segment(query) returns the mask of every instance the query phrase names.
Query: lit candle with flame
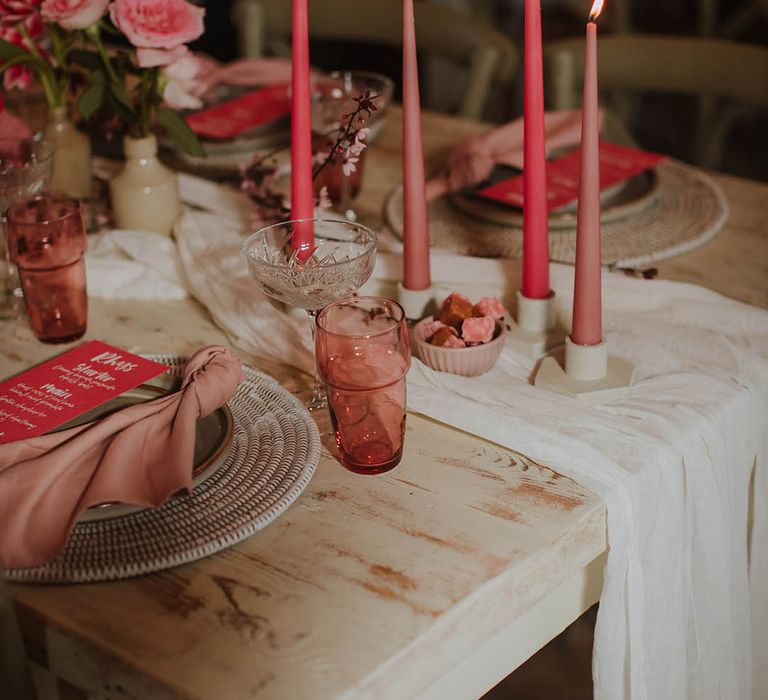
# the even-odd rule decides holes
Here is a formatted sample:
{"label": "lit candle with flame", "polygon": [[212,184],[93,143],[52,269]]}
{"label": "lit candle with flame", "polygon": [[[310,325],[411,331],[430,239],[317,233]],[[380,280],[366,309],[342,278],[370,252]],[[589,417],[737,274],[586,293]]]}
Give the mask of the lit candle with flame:
{"label": "lit candle with flame", "polygon": [[524,93],[524,158],[523,181],[524,194],[523,217],[523,261],[522,292],[525,297],[532,299],[545,299],[550,293],[549,270],[548,223],[546,180],[546,152],[544,122],[544,99],[542,53],[541,0],[525,0]]}
{"label": "lit candle with flame", "polygon": [[571,341],[579,345],[596,345],[602,342],[601,257],[599,136],[598,68],[597,63],[597,28],[596,21],[602,9],[603,0],[595,0],[586,27],[586,47],[584,75],[579,194],[578,204],[574,292]]}

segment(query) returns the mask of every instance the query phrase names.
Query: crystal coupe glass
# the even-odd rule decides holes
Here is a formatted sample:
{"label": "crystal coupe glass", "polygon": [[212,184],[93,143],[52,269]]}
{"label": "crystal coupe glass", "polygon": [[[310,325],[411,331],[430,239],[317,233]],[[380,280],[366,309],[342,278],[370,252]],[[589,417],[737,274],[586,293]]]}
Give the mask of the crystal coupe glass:
{"label": "crystal coupe glass", "polygon": [[[351,295],[367,281],[373,272],[376,253],[376,235],[372,230],[360,224],[347,221],[327,219],[305,219],[278,223],[255,232],[244,241],[242,249],[248,264],[251,277],[266,294],[286,304],[304,309],[309,315],[314,340],[316,313],[330,303]],[[296,228],[312,224],[314,228],[314,248],[310,256],[302,261],[297,250],[292,248],[291,241]],[[315,370],[314,390],[308,406],[311,411],[326,407],[324,386]]]}
{"label": "crystal coupe glass", "polygon": [[11,205],[35,195],[46,186],[51,177],[54,150],[51,144],[41,140],[9,137],[0,137],[0,318],[18,318],[21,313],[21,293],[16,267],[11,263],[7,244],[6,221],[5,214]]}

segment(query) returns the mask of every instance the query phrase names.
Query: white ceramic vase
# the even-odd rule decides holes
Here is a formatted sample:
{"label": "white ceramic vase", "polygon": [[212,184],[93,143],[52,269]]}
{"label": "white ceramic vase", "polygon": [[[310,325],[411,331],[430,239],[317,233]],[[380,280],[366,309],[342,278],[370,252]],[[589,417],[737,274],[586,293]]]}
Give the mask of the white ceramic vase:
{"label": "white ceramic vase", "polygon": [[54,153],[51,178],[49,186],[74,198],[85,198],[91,196],[92,186],[92,168],[90,140],[86,135],[77,130],[69,119],[65,107],[54,107],[49,110],[48,121],[43,135],[54,147]]}
{"label": "white ceramic vase", "polygon": [[123,170],[110,181],[111,201],[114,221],[117,228],[138,229],[171,235],[174,224],[181,212],[181,208],[176,174],[161,163],[157,157],[157,142],[154,134],[143,138],[126,137],[124,141],[124,149],[126,160]]}

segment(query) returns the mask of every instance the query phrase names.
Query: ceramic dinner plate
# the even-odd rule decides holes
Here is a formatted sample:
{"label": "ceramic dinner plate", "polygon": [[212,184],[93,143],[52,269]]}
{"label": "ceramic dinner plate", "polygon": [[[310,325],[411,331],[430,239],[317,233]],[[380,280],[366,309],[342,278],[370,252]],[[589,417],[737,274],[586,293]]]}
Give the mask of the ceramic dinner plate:
{"label": "ceramic dinner plate", "polygon": [[[652,204],[658,193],[658,178],[654,170],[648,170],[601,192],[601,222],[607,223],[625,218],[638,213]],[[523,227],[523,215],[521,209],[509,206],[478,196],[474,189],[448,194],[449,200],[454,207],[463,213],[477,219],[506,226]],[[576,203],[574,202],[552,211],[549,216],[549,226],[551,230],[564,229],[573,229],[576,225]]]}
{"label": "ceramic dinner plate", "polygon": [[[193,488],[213,476],[226,460],[227,449],[232,440],[234,423],[230,409],[225,404],[197,422],[193,467]],[[133,389],[59,427],[57,431],[72,427],[103,418],[112,413],[128,406],[158,398],[178,387],[179,379],[168,375],[163,375]],[[119,517],[145,509],[145,507],[118,503],[107,503],[90,508],[80,516],[79,522],[85,522]]]}

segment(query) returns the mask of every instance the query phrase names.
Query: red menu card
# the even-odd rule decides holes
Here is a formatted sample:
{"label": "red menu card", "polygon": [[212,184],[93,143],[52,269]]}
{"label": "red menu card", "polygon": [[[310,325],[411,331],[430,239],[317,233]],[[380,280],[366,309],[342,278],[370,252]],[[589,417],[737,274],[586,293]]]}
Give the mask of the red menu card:
{"label": "red menu card", "polygon": [[[605,189],[653,167],[666,157],[659,154],[608,143],[600,143],[600,189]],[[575,201],[579,191],[580,150],[576,150],[561,158],[547,163],[547,206],[550,211]],[[523,175],[518,175],[480,190],[477,195],[505,204],[520,208],[523,206]]]}
{"label": "red menu card", "polygon": [[18,375],[0,385],[0,444],[41,435],[166,371],[166,366],[97,341],[91,341]]}
{"label": "red menu card", "polygon": [[288,84],[281,84],[263,88],[186,116],[186,122],[197,135],[207,138],[222,140],[235,137],[256,127],[268,124],[290,113],[291,105]]}

